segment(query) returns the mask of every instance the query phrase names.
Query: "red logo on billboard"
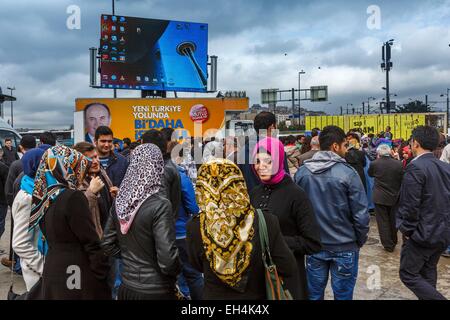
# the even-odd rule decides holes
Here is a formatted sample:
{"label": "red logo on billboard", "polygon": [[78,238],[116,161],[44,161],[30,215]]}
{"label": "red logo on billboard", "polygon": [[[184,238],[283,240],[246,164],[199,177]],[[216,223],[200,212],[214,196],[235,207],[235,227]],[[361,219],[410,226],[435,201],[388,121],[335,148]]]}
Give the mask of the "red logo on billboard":
{"label": "red logo on billboard", "polygon": [[203,123],[208,119],[209,115],[208,110],[205,106],[201,104],[197,104],[192,107],[190,111],[190,117],[192,121],[197,122]]}

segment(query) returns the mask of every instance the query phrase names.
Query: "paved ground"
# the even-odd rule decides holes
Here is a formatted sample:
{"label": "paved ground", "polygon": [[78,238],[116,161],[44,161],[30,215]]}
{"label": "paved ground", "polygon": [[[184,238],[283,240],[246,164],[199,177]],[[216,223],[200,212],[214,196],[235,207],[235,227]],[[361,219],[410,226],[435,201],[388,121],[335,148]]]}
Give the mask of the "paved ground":
{"label": "paved ground", "polygon": [[[400,246],[398,246],[394,253],[388,253],[383,250],[379,240],[378,232],[376,226],[375,219],[372,217],[368,244],[363,247],[360,257],[360,266],[357,284],[355,291],[355,299],[362,300],[410,300],[416,298],[401,282],[398,276]],[[443,295],[450,300],[450,258],[441,258],[439,265],[438,288]],[[0,300],[6,298],[11,282],[11,272],[0,264]],[[8,219],[5,233],[0,242],[0,249],[4,249],[8,253],[9,237],[9,219]],[[25,286],[21,277],[16,275],[14,277],[14,292],[21,293],[25,291]],[[328,288],[326,298],[332,300],[332,293],[330,288]]]}

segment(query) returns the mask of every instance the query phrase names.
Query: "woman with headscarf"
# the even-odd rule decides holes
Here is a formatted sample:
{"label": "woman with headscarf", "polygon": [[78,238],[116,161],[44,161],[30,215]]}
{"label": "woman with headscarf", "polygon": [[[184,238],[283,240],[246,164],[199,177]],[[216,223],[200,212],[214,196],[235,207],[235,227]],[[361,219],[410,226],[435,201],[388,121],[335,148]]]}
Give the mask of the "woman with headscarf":
{"label": "woman with headscarf", "polygon": [[268,137],[260,141],[256,146],[253,153],[254,161],[253,168],[262,183],[254,188],[250,194],[251,200],[254,207],[264,210],[278,217],[282,233],[287,244],[295,256],[298,268],[298,272],[291,283],[297,283],[296,287],[287,287],[295,299],[307,299],[307,287],[305,267],[305,256],[321,251],[320,233],[318,225],[316,221],[311,203],[305,191],[292,181],[289,175],[284,172],[284,155],[282,143],[277,139]]}
{"label": "woman with headscarf", "polygon": [[32,195],[34,187],[34,179],[41,159],[45,150],[36,148],[30,150],[22,157],[21,161],[23,166],[24,174],[21,180],[20,190],[15,197],[11,210],[12,216],[14,223],[12,246],[15,253],[19,256],[24,281],[28,292],[37,282],[42,274],[44,263],[43,255],[38,249],[38,241],[39,231],[36,229],[29,233],[29,225],[32,202]]}
{"label": "woman with headscarf", "polygon": [[[300,165],[301,154],[302,156],[301,150],[297,147],[295,138],[292,134],[286,138],[286,144],[284,147],[284,151],[285,151],[288,164],[289,170],[291,177],[293,177],[297,171]],[[305,145],[305,142],[302,146],[302,150]]]}
{"label": "woman with headscarf", "polygon": [[[200,167],[198,174],[196,189],[197,202],[201,211],[187,223],[187,241],[189,258],[193,267],[204,274],[204,284],[203,299],[232,300],[236,299],[259,300],[266,300],[265,271],[263,263],[258,224],[258,216],[256,210],[251,206],[244,178],[239,168],[232,162],[226,159],[212,159]],[[269,245],[271,254],[280,276],[285,279],[291,278],[297,271],[294,257],[287,246],[282,237],[278,221],[274,215],[264,214],[268,229]]]}
{"label": "woman with headscarf", "polygon": [[48,250],[45,260],[42,277],[41,299],[49,300],[61,300],[110,299],[111,294],[106,281],[109,266],[100,246],[100,240],[97,234],[86,197],[79,189],[88,170],[89,162],[81,153],[67,147],[60,145],[48,149],[44,154],[38,168],[34,182],[30,223],[30,231],[39,225],[48,245]]}
{"label": "woman with headscarf", "polygon": [[360,150],[360,145],[358,135],[355,133],[353,133],[353,137],[348,138],[348,148],[345,157],[346,162],[355,169],[358,174],[365,189],[367,191],[366,179],[364,169],[366,166],[366,157],[364,152]]}
{"label": "woman with headscarf", "polygon": [[147,143],[139,146],[132,152],[129,165],[105,229],[103,243],[106,253],[111,256],[122,257],[122,282],[119,288],[118,300],[170,300],[175,299],[177,276],[181,270],[176,243],[175,226],[171,204],[160,192],[164,173],[164,163],[162,154],[159,148],[153,144]]}

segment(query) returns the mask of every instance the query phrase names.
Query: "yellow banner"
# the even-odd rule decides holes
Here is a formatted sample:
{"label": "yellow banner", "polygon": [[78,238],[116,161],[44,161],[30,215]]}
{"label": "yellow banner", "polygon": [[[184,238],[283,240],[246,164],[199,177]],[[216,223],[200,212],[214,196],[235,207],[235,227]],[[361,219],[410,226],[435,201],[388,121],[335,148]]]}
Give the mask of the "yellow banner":
{"label": "yellow banner", "polygon": [[387,126],[391,126],[391,130],[394,139],[409,139],[414,128],[420,125],[425,125],[425,114],[380,114],[376,115],[354,115],[332,116],[306,116],[306,130],[310,131],[314,128],[322,129],[328,125],[334,125],[342,128],[346,132],[355,128],[361,128],[365,134],[377,134],[383,131],[385,131]]}

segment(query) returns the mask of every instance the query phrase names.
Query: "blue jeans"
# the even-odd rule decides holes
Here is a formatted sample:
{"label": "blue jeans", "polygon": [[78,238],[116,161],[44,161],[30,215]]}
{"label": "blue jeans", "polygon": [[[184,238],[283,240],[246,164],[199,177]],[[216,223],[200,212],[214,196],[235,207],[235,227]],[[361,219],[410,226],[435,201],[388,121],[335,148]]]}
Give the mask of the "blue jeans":
{"label": "blue jeans", "polygon": [[0,204],[0,239],[3,234],[5,229],[6,217],[8,209],[8,206],[6,205]]}
{"label": "blue jeans", "polygon": [[325,291],[328,281],[329,273],[331,273],[331,283],[335,300],[352,300],[358,272],[359,251],[349,251],[333,252],[325,250],[307,257],[306,262],[307,278],[309,297],[310,300],[323,300]]}
{"label": "blue jeans", "polygon": [[192,300],[201,300],[203,295],[203,291],[204,281],[202,274],[198,271],[192,267],[189,261],[186,248],[186,239],[176,239],[176,245],[178,249],[181,262],[182,266],[182,271],[178,277],[177,281],[180,289],[184,296],[190,296]]}
{"label": "blue jeans", "polygon": [[121,259],[119,258],[114,258],[114,280],[112,292],[112,299],[115,300],[116,300],[118,296],[119,286],[120,288],[122,282],[122,278],[121,274],[122,272],[122,268],[123,264]]}

